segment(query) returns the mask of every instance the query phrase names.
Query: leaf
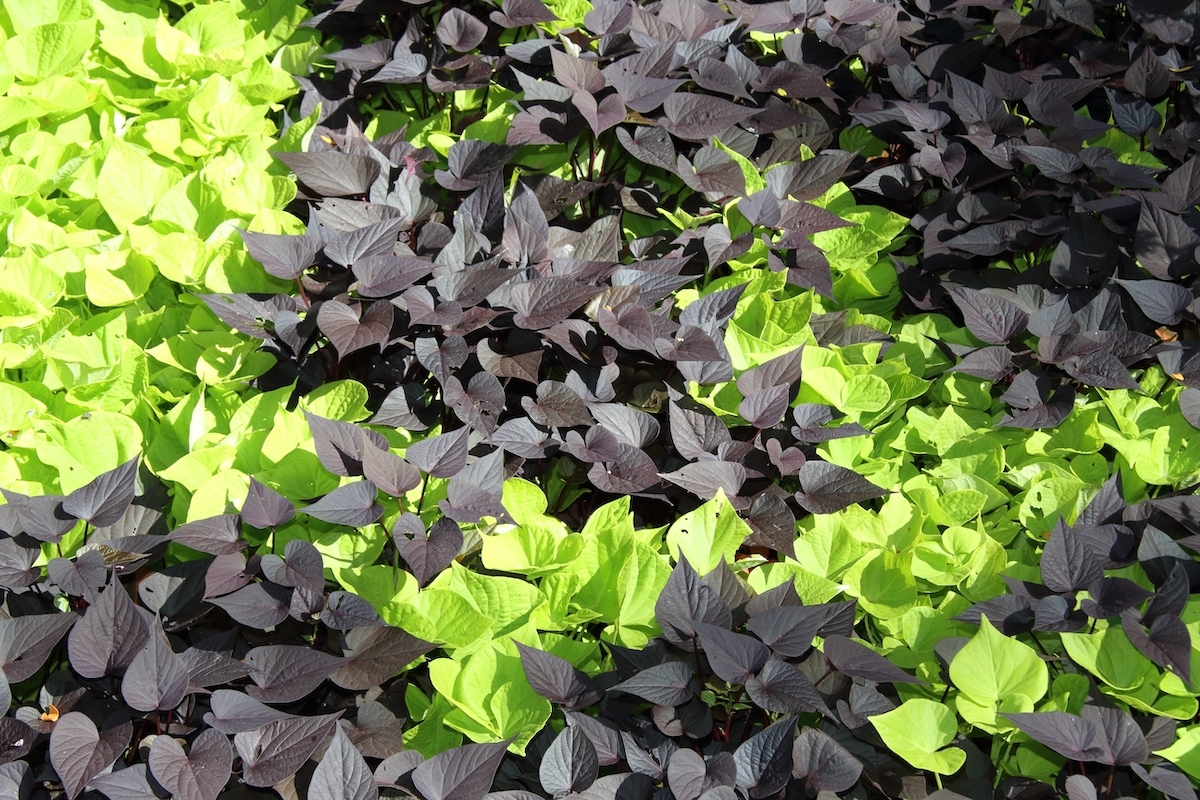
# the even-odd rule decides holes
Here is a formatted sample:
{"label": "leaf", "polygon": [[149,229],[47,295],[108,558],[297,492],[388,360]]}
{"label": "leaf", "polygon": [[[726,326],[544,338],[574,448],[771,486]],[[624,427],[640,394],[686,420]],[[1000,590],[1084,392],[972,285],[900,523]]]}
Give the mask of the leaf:
{"label": "leaf", "polygon": [[1006,344],[1025,329],[1030,316],[1015,302],[1005,297],[987,292],[961,287],[952,286],[948,288],[951,297],[962,312],[966,326],[979,340],[992,344]]}
{"label": "leaf", "polygon": [[1057,711],[1053,712],[1003,714],[1025,734],[1068,759],[1079,761],[1096,761],[1104,752],[1097,742],[1098,732],[1091,722],[1073,714]]}
{"label": "leaf", "polygon": [[383,506],[376,502],[378,490],[374,483],[368,480],[363,480],[339,487],[312,504],[300,509],[306,514],[322,521],[354,527],[362,527],[377,521],[383,513]]}
{"label": "leaf", "polygon": [[981,621],[979,630],[967,645],[957,652],[949,668],[950,678],[960,691],[957,707],[963,717],[977,726],[991,727],[996,725],[996,712],[1028,712],[1044,695],[1048,686],[1048,671],[1045,663],[1031,647],[996,630],[986,618]]}
{"label": "leaf", "polygon": [[747,693],[753,702],[768,711],[787,714],[816,711],[832,718],[832,713],[808,676],[793,664],[776,658],[770,658],[757,675],[751,677],[745,682]]}
{"label": "leaf", "polygon": [[1157,279],[1168,281],[1193,272],[1196,268],[1195,248],[1200,245],[1200,235],[1181,218],[1151,203],[1143,201],[1134,239],[1134,250],[1138,262]]}
{"label": "leaf", "polygon": [[578,728],[568,727],[561,731],[547,750],[539,767],[539,777],[543,789],[557,798],[569,793],[585,791],[594,782],[598,774],[599,764],[596,751],[586,734]]}
{"label": "leaf", "polygon": [[276,152],[272,154],[295,173],[299,181],[320,196],[331,197],[343,197],[365,194],[380,172],[380,164],[369,156],[349,154],[328,150],[316,152]]}
{"label": "leaf", "polygon": [[260,583],[251,583],[231,593],[220,597],[206,599],[206,601],[221,608],[238,623],[260,630],[269,630],[280,624],[288,617],[291,591],[279,587],[269,588]]}
{"label": "leaf", "polygon": [[276,527],[288,522],[295,516],[295,508],[287,498],[251,477],[249,491],[241,510],[241,517],[244,522],[256,528],[265,529]]}
{"label": "leaf", "polygon": [[791,776],[793,735],[796,729],[795,718],[787,717],[776,722],[743,742],[734,753],[737,775],[737,786],[742,789],[752,798],[764,798],[774,794],[784,787]]}
{"label": "leaf", "polygon": [[99,731],[91,719],[82,713],[73,711],[61,716],[55,723],[50,736],[49,754],[51,763],[62,782],[69,800],[73,800],[91,780],[109,767],[126,748],[132,735],[132,724],[128,722]]}
{"label": "leaf", "polygon": [[150,629],[146,642],[130,663],[121,685],[123,698],[130,707],[143,712],[164,711],[176,708],[189,691],[189,674],[181,659],[173,652],[164,632],[158,624],[147,624]]}
{"label": "leaf", "polygon": [[882,656],[867,647],[842,635],[832,635],[825,639],[824,652],[831,665],[844,674],[853,677],[859,677],[879,682],[908,683],[924,683],[924,681],[909,675]]}
{"label": "leaf", "polygon": [[[670,134],[692,141],[701,141],[720,133],[734,124],[746,119],[748,108],[711,95],[691,93],[673,93],[662,102]],[[623,97],[630,106],[636,108],[623,93]]]}
{"label": "leaf", "polygon": [[267,645],[252,648],[243,659],[250,670],[250,676],[256,685],[247,687],[246,692],[253,698],[266,703],[288,703],[296,701],[307,695],[344,663],[345,659],[304,646],[296,645]]}
{"label": "leaf", "polygon": [[432,476],[444,478],[453,476],[465,467],[468,453],[468,442],[469,428],[462,428],[449,433],[445,433],[413,443],[406,449],[405,456],[407,461]]}
{"label": "leaf", "polygon": [[315,257],[322,247],[322,241],[317,236],[258,233],[240,229],[238,230],[252,258],[259,262],[270,275],[285,280],[293,280],[303,274],[306,269],[314,263]]}
{"label": "leaf", "polygon": [[[717,567],[723,557],[727,563],[735,561],[738,550],[751,532],[750,527],[739,516],[725,495],[722,487],[718,485],[714,489],[714,497],[698,508],[681,516],[672,524],[665,537],[668,548],[675,557],[694,565],[698,572],[707,574]],[[734,468],[742,466],[731,464],[729,468],[733,479],[744,472],[744,466],[740,473]],[[683,477],[685,488],[692,482],[694,470]],[[722,478],[722,473],[715,471],[714,479]],[[723,462],[699,462],[698,466]]]}
{"label": "leaf", "polygon": [[809,651],[815,636],[834,634],[825,627],[839,615],[848,610],[852,619],[854,603],[850,602],[815,606],[783,605],[763,610],[753,615],[747,623],[747,628],[762,640],[776,653],[787,658],[799,658]]}
{"label": "leaf", "polygon": [[1191,292],[1184,287],[1172,282],[1155,280],[1140,280],[1136,281],[1113,279],[1128,292],[1145,315],[1152,320],[1167,325],[1176,325],[1180,323],[1184,311],[1189,308],[1194,299]]}
{"label": "leaf", "polygon": [[793,764],[792,773],[795,778],[804,780],[808,792],[844,792],[850,790],[857,782],[863,769],[862,763],[837,741],[822,731],[812,728],[804,728],[793,743]]}
{"label": "leaf", "polygon": [[799,478],[802,489],[794,495],[802,507],[814,514],[831,514],[864,500],[885,496],[888,492],[863,478],[853,471],[825,461],[809,460],[799,469]]}
{"label": "leaf", "polygon": [[487,744],[469,744],[443,752],[417,766],[412,773],[412,781],[426,800],[481,800],[489,791],[495,774],[511,740]]}
{"label": "leaf", "polygon": [[886,746],[913,766],[943,775],[955,774],[965,762],[967,754],[959,747],[947,747],[959,733],[954,713],[945,705],[925,698],[908,699],[893,710],[870,716],[869,721],[876,730]]}
{"label": "leaf", "polygon": [[1191,643],[1190,632],[1179,616],[1172,614],[1163,614],[1154,618],[1150,623],[1148,632],[1144,630],[1133,609],[1129,609],[1122,613],[1122,627],[1132,644],[1152,661],[1176,674],[1187,684],[1191,684]]}
{"label": "leaf", "polygon": [[1072,528],[1060,518],[1043,550],[1040,562],[1041,575],[1046,586],[1054,592],[1069,592],[1085,588],[1103,577],[1103,568],[1093,552]]}
{"label": "leaf", "polygon": [[394,307],[388,302],[374,301],[359,318],[359,304],[352,305],[334,300],[327,300],[321,304],[317,317],[318,325],[336,349],[340,358],[345,359],[348,354],[367,347],[384,344],[388,338],[393,322]]}
{"label": "leaf", "polygon": [[348,631],[346,635],[345,661],[329,677],[334,683],[343,688],[358,691],[364,691],[384,683],[414,661],[435,648],[435,644],[420,639],[397,627],[391,626],[371,626]]}
{"label": "leaf", "polygon": [[466,11],[460,8],[452,7],[441,18],[436,29],[436,34],[440,42],[450,49],[460,52],[466,52],[474,49],[483,40],[487,33],[487,25]]}
{"label": "leaf", "polygon": [[105,527],[119,521],[131,503],[135,493],[138,463],[136,456],[115,469],[102,474],[86,485],[72,492],[63,502],[63,511],[96,527]]}
{"label": "leaf", "polygon": [[695,625],[703,649],[713,672],[723,680],[731,684],[743,685],[763,667],[770,655],[770,650],[757,639],[701,622]]}
{"label": "leaf", "polygon": [[526,677],[534,691],[551,702],[562,705],[568,710],[574,710],[591,705],[600,700],[601,693],[591,679],[569,662],[557,656],[516,642]]}
{"label": "leaf", "polygon": [[350,741],[341,726],[337,726],[332,740],[314,771],[309,791],[311,796],[336,800],[375,800],[379,795],[375,780],[363,757]]}
{"label": "leaf", "polygon": [[148,763],[154,777],[172,796],[181,800],[216,800],[231,774],[232,750],[226,736],[212,728],[201,732],[193,741],[187,754],[175,738],[168,736],[157,736],[151,744]]}
{"label": "leaf", "polygon": [[551,277],[522,282],[512,286],[509,302],[515,311],[514,322],[518,327],[533,330],[545,328],[563,320],[602,291],[599,287],[581,283],[571,278]]}
{"label": "leaf", "polygon": [[[115,582],[106,588],[86,611],[69,636],[67,653],[73,669],[85,678],[99,679],[126,668],[149,639],[149,627],[120,582]],[[64,622],[67,615],[56,614],[51,618],[42,618],[47,624]],[[28,642],[22,642],[19,652],[26,655],[30,649]],[[10,682],[14,682],[14,675],[6,668]],[[37,618],[22,617],[8,622]],[[33,667],[28,674],[34,673],[40,664]],[[59,638],[65,629],[58,633]]]}
{"label": "leaf", "polygon": [[460,552],[464,541],[461,527],[452,520],[445,518],[439,519],[426,534],[420,519],[413,514],[407,513],[398,518],[393,528],[393,534],[399,554],[417,579],[418,586],[422,587],[452,564]]}
{"label": "leaf", "polygon": [[689,701],[694,695],[691,681],[693,670],[687,664],[677,661],[672,661],[642,670],[630,679],[614,685],[609,691],[619,691],[634,695],[657,705],[680,706]]}
{"label": "leaf", "polygon": [[695,623],[700,622],[727,628],[732,624],[732,615],[717,591],[702,581],[685,556],[681,556],[666,583],[655,604],[655,617],[663,631],[663,636],[671,643],[691,646],[691,640],[696,637]]}
{"label": "leaf", "polygon": [[304,764],[322,741],[333,732],[341,712],[333,714],[273,720],[256,729],[237,733],[234,737],[234,744],[243,765],[242,779],[248,786],[271,787],[290,777]]}
{"label": "leaf", "polygon": [[246,544],[240,537],[239,527],[240,517],[235,514],[226,514],[218,516],[202,519],[187,523],[177,528],[169,534],[170,540],[198,551],[215,555],[224,555],[239,552],[245,548]]}

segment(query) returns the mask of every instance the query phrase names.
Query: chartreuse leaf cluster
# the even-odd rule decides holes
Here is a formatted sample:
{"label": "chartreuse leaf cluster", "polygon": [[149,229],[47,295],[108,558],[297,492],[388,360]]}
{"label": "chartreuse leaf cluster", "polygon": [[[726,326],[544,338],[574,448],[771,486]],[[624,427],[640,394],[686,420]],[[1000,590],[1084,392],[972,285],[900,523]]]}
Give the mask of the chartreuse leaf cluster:
{"label": "chartreuse leaf cluster", "polygon": [[[274,363],[195,304],[187,292],[280,289],[281,283],[248,268],[236,227],[294,231],[299,223],[281,210],[295,196],[295,187],[268,152],[279,145],[281,104],[297,90],[286,68],[301,69],[315,37],[297,28],[309,13],[297,4],[273,2],[220,2],[193,6],[101,0],[80,2],[6,2],[1,18],[0,113],[0,275],[0,384],[7,399],[0,479],[10,489],[35,494],[72,491],[144,450],[153,469],[162,471],[189,454],[213,462],[199,441],[210,416],[223,417],[235,411],[235,394]],[[304,125],[291,132],[294,147]]]}

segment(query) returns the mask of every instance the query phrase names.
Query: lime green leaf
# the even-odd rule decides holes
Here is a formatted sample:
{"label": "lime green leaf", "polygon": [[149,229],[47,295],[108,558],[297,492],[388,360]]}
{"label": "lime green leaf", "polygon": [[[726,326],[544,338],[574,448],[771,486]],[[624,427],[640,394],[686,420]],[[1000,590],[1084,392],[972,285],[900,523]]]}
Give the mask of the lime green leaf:
{"label": "lime green leaf", "polygon": [[1008,727],[1008,723],[995,717],[999,712],[1020,713],[1032,711],[1035,703],[1045,695],[1048,687],[1048,670],[1045,663],[1031,647],[998,631],[985,617],[981,621],[979,631],[956,655],[949,668],[950,677],[960,693],[956,701],[957,710],[968,722],[993,733],[1000,727]]}
{"label": "lime green leaf", "polygon": [[678,559],[682,553],[699,574],[704,575],[716,567],[723,557],[729,564],[735,560],[737,550],[751,532],[749,525],[739,517],[722,490],[718,489],[716,496],[698,508],[680,517],[669,529],[666,540],[672,556]]}
{"label": "lime green leaf", "polygon": [[11,68],[22,78],[36,80],[64,74],[78,67],[95,39],[96,27],[95,19],[78,22],[44,24],[15,36],[6,43],[6,51]]}
{"label": "lime green leaf", "polygon": [[958,734],[957,723],[954,713],[944,705],[924,698],[915,698],[906,701],[892,711],[868,717],[888,748],[917,768],[943,775],[953,774],[965,764],[966,753],[959,747],[947,747]]}

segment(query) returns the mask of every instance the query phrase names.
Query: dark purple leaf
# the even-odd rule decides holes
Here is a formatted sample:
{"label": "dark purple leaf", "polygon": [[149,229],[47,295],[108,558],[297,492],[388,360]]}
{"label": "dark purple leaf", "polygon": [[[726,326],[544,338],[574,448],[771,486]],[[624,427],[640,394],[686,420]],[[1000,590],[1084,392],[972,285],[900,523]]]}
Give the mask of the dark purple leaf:
{"label": "dark purple leaf", "polygon": [[341,712],[332,714],[308,717],[291,717],[273,720],[254,730],[237,733],[234,737],[234,744],[243,765],[242,780],[250,786],[265,787],[273,786],[290,777],[305,763],[322,741],[334,731]]}
{"label": "dark purple leaf", "polygon": [[258,583],[252,583],[232,593],[219,597],[207,599],[206,601],[221,608],[238,623],[260,630],[270,630],[287,618],[289,612],[291,591],[280,587],[268,587]]}
{"label": "dark purple leaf", "polygon": [[824,653],[830,664],[847,676],[864,678],[879,682],[906,683],[923,683],[925,682],[908,674],[883,657],[864,645],[840,635],[826,637],[824,645]]}
{"label": "dark purple leaf", "polygon": [[100,732],[85,714],[72,711],[61,716],[56,722],[50,736],[49,757],[55,771],[63,784],[68,800],[74,800],[91,780],[109,767],[128,745],[132,734],[132,725],[128,721]]}
{"label": "dark purple leaf", "polygon": [[773,658],[767,661],[759,674],[750,677],[746,682],[747,693],[755,704],[771,712],[791,714],[795,713],[817,711],[832,718],[832,713],[806,674],[792,663]]}
{"label": "dark purple leaf", "polygon": [[700,643],[714,673],[723,680],[732,684],[744,684],[763,667],[770,655],[770,651],[763,643],[751,637],[731,632],[727,629],[700,622],[693,625],[699,635]]}
{"label": "dark purple leaf", "polygon": [[[126,668],[149,639],[149,631],[145,619],[129,597],[119,580],[106,588],[86,611],[68,638],[68,653],[73,669],[83,677],[97,679]],[[23,653],[29,649],[27,642],[18,651]],[[11,683],[14,675],[6,669]],[[9,621],[38,618],[22,617]],[[55,615],[62,623],[64,615]]]}
{"label": "dark purple leaf", "polygon": [[1154,203],[1143,202],[1134,240],[1135,254],[1139,263],[1156,278],[1166,281],[1194,272],[1197,266],[1194,251],[1200,244],[1200,235],[1188,225],[1183,218],[1158,207]]}
{"label": "dark purple leaf", "polygon": [[1146,784],[1162,792],[1168,797],[1177,800],[1195,800],[1196,794],[1186,774],[1169,764],[1162,764],[1154,765],[1148,772],[1140,765],[1135,763],[1130,765],[1134,773]]}
{"label": "dark purple leaf", "polygon": [[1117,708],[1097,706],[1088,704],[1080,711],[1080,716],[1091,723],[1097,732],[1096,741],[1103,753],[1095,759],[1100,763],[1112,766],[1127,766],[1133,763],[1144,763],[1149,756],[1149,748],[1141,728],[1131,715]]}
{"label": "dark purple leaf", "polygon": [[737,786],[751,798],[764,798],[773,795],[785,786],[791,776],[792,766],[793,735],[796,729],[796,720],[792,717],[786,717],[756,734],[739,746],[734,754],[737,771]]}
{"label": "dark purple leaf", "polygon": [[664,639],[675,644],[692,646],[692,641],[697,635],[695,623],[704,623],[728,629],[732,623],[732,615],[717,591],[703,582],[685,557],[681,556],[658,599],[655,606],[655,616],[663,632]]}
{"label": "dark purple leaf", "polygon": [[385,624],[371,605],[356,595],[341,591],[334,591],[328,597],[325,610],[321,616],[322,622],[330,628],[343,631],[363,627],[371,627]]}
{"label": "dark purple leaf", "polygon": [[569,662],[555,655],[524,645],[517,643],[526,677],[534,691],[554,703],[562,705],[568,710],[574,710],[591,705],[599,701],[601,694],[591,679]]}
{"label": "dark purple leaf", "polygon": [[951,297],[962,312],[967,327],[976,337],[985,342],[998,345],[1007,343],[1024,330],[1028,322],[1028,314],[1014,301],[1001,295],[967,288],[951,286],[949,290]]}
{"label": "dark purple leaf", "polygon": [[689,701],[695,695],[691,683],[693,669],[684,662],[670,661],[669,662],[642,670],[635,676],[612,687],[609,691],[619,691],[634,695],[647,701],[658,705],[679,706]]}
{"label": "dark purple leaf", "polygon": [[276,152],[272,154],[292,170],[302,184],[322,197],[343,197],[365,194],[380,173],[380,163],[370,157],[327,150],[316,152]]}
{"label": "dark purple leaf", "polygon": [[814,728],[804,728],[793,744],[793,758],[792,773],[795,778],[805,781],[808,792],[844,792],[850,790],[857,782],[863,769],[863,764],[845,748],[828,734]]}
{"label": "dark purple leaf", "polygon": [[1095,554],[1074,530],[1060,518],[1045,546],[1040,561],[1041,576],[1046,586],[1056,592],[1069,592],[1085,588],[1103,577],[1103,568]]}
{"label": "dark purple leaf", "polygon": [[416,659],[434,649],[435,645],[418,638],[395,626],[373,626],[353,629],[346,633],[345,661],[329,677],[337,686],[354,691],[364,691],[384,683]]}
{"label": "dark purple leaf", "polygon": [[1178,615],[1164,614],[1156,617],[1149,625],[1149,631],[1145,630],[1134,609],[1128,609],[1121,616],[1122,628],[1133,645],[1149,659],[1160,666],[1174,673],[1187,684],[1191,684],[1191,641],[1189,631]]}
{"label": "dark purple leaf", "polygon": [[300,276],[314,261],[316,255],[322,247],[322,241],[316,236],[259,233],[238,229],[251,257],[258,261],[270,275],[285,280],[292,280]]}
{"label": "dark purple leaf", "polygon": [[719,490],[731,497],[736,496],[746,479],[746,468],[741,464],[724,461],[703,461],[695,463],[688,464],[671,473],[660,473],[660,477],[682,487],[702,499],[707,500],[715,496]]}
{"label": "dark purple leaf", "polygon": [[445,433],[413,443],[406,449],[405,456],[408,462],[435,477],[452,477],[465,467],[468,453],[469,428],[462,428],[452,432]]}
{"label": "dark purple leaf", "polygon": [[542,758],[539,770],[539,778],[543,789],[556,797],[585,790],[594,782],[598,774],[599,765],[596,751],[587,735],[577,728],[566,727],[559,733]]}
{"label": "dark purple leaf", "polygon": [[374,777],[362,756],[347,737],[342,727],[338,725],[331,742],[314,771],[309,790],[310,796],[331,800],[375,800],[379,795]]}
{"label": "dark purple leaf", "polygon": [[252,698],[240,691],[217,689],[210,697],[211,712],[205,714],[204,721],[213,728],[226,735],[256,730],[270,722],[280,720],[297,719],[293,715],[271,708]]}
{"label": "dark purple leaf", "polygon": [[1009,713],[1003,714],[1025,734],[1066,758],[1077,761],[1095,761],[1103,755],[1103,749],[1097,741],[1098,732],[1092,722],[1073,714],[1057,712]]}
{"label": "dark purple leaf", "polygon": [[102,474],[84,486],[72,492],[63,502],[62,507],[65,512],[96,527],[105,527],[113,524],[121,518],[132,501],[135,493],[138,461],[137,456],[111,471]]}
{"label": "dark purple leaf", "polygon": [[436,29],[437,39],[447,47],[458,52],[466,52],[474,49],[483,40],[487,33],[487,25],[463,9],[451,6],[441,17]]}
{"label": "dark purple leaf", "polygon": [[394,307],[389,302],[375,301],[360,315],[360,305],[343,303],[336,300],[327,300],[322,303],[317,315],[318,326],[334,346],[342,359],[352,352],[371,346],[382,345],[386,342],[393,324]]}
{"label": "dark purple leaf", "polygon": [[122,697],[130,707],[143,712],[167,711],[175,708],[181,703],[189,688],[189,673],[181,659],[173,652],[164,632],[157,622],[148,623],[149,633],[146,642],[130,663],[121,685]]}
{"label": "dark purple leaf", "polygon": [[247,687],[246,691],[252,698],[268,703],[289,703],[301,699],[312,691],[324,680],[345,663],[345,659],[304,646],[294,645],[266,645],[251,649],[243,658],[250,670],[250,676],[256,685]]}
{"label": "dark purple leaf", "polygon": [[169,539],[174,542],[204,553],[215,555],[223,555],[239,552],[246,547],[246,542],[240,538],[239,526],[240,518],[238,514],[224,514],[187,523],[177,528],[169,534]]}
{"label": "dark purple leaf", "polygon": [[261,529],[267,529],[282,525],[291,520],[295,514],[295,508],[287,498],[251,477],[249,492],[240,512],[242,520],[253,527]]}
{"label": "dark purple leaf", "polygon": [[399,554],[422,587],[448,567],[459,554],[463,543],[462,530],[455,521],[445,518],[439,519],[426,534],[422,521],[415,514],[407,513],[397,519],[392,532]]}
{"label": "dark purple leaf", "polygon": [[497,770],[511,741],[504,741],[490,744],[468,744],[441,753],[417,766],[412,773],[412,781],[425,800],[481,800],[488,793]]}
{"label": "dark purple leaf", "polygon": [[376,500],[378,490],[374,483],[367,479],[339,487],[312,504],[301,509],[310,516],[327,522],[355,527],[361,527],[377,521],[383,513],[383,508]]}
{"label": "dark purple leaf", "polygon": [[884,496],[888,492],[848,469],[828,462],[809,460],[800,468],[799,475],[802,490],[796,493],[796,499],[808,512],[820,514],[835,513],[857,502]]}
{"label": "dark purple leaf", "polygon": [[261,567],[264,577],[276,584],[287,587],[302,588],[315,592],[322,592],[324,588],[323,560],[319,551],[310,543],[302,539],[293,539],[286,544],[284,559],[273,554],[263,555],[261,562]]}
{"label": "dark purple leaf", "polygon": [[187,754],[175,738],[168,736],[157,736],[151,744],[148,761],[153,776],[173,797],[182,800],[216,800],[231,774],[232,750],[226,736],[215,730],[209,729],[201,732],[192,743]]}
{"label": "dark purple leaf", "polygon": [[621,737],[614,723],[604,718],[598,718],[579,712],[566,711],[564,715],[568,726],[581,731],[589,738],[595,748],[600,766],[609,766],[617,763],[624,757]]}

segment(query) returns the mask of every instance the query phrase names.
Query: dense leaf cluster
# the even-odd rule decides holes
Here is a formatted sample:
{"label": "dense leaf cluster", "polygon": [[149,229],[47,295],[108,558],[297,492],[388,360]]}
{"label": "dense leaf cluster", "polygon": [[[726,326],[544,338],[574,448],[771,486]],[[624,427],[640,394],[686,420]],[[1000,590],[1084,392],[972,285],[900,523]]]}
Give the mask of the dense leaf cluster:
{"label": "dense leaf cluster", "polygon": [[[515,0],[457,4],[346,0],[308,13],[299,3],[259,0],[141,7],[114,0],[3,5],[0,315],[0,654],[6,714],[0,722],[0,795],[27,798],[409,797],[431,800],[834,798],[1194,798],[1200,763],[1193,657],[1200,639],[1200,504],[1185,489],[1200,481],[1200,387],[1195,348],[1200,182],[1195,3],[977,2]],[[289,70],[303,92],[275,139],[277,104],[293,92]]]}

